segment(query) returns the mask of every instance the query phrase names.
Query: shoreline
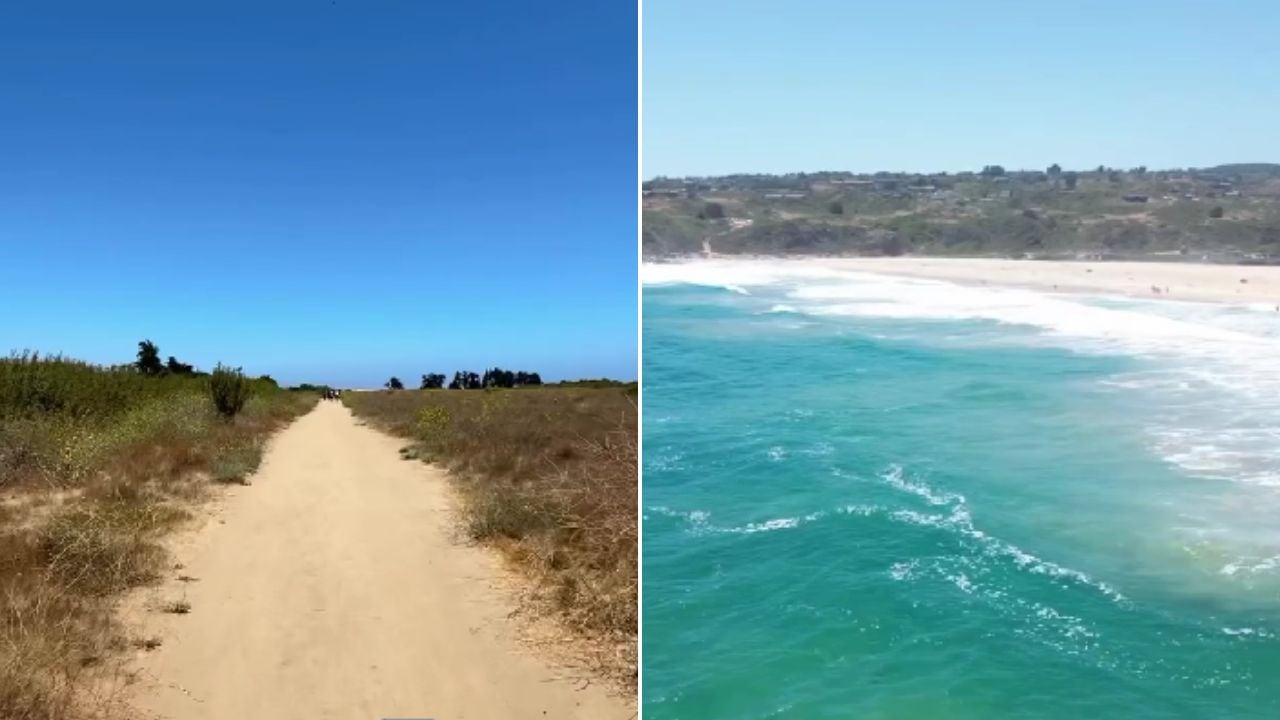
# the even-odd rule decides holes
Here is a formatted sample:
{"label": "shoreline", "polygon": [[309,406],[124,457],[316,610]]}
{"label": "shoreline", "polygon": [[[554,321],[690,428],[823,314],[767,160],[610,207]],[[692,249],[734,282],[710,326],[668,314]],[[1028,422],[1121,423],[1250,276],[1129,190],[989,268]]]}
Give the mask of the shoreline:
{"label": "shoreline", "polygon": [[899,257],[787,257],[718,255],[690,262],[725,262],[770,260],[778,263],[801,262],[829,269],[947,281],[964,285],[1010,287],[1052,292],[1112,295],[1149,299],[1270,306],[1280,308],[1280,266],[1223,265],[1185,262],[1046,260],[1020,260],[985,258]]}

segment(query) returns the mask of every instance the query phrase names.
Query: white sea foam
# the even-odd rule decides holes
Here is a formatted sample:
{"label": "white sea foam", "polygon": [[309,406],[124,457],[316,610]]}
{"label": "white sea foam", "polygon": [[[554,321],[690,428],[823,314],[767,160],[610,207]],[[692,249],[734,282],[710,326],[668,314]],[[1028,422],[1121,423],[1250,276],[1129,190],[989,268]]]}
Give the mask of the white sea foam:
{"label": "white sea foam", "polygon": [[965,594],[979,599],[1003,614],[1029,627],[1023,631],[1036,635],[1046,632],[1072,643],[1089,642],[1099,637],[1099,633],[1091,628],[1084,619],[1060,611],[1044,604],[1013,595],[1004,588],[989,582],[990,569],[973,563],[969,557],[940,556],[895,563],[887,570],[890,578],[899,582],[916,582],[931,578],[945,580]]}
{"label": "white sea foam", "polygon": [[[889,486],[922,499],[931,506],[950,505],[950,513],[934,514],[908,509],[892,509],[875,505],[849,505],[835,509],[835,514],[860,516],[883,515],[898,522],[948,531],[975,542],[982,553],[990,557],[1007,558],[1018,568],[1027,572],[1070,581],[1095,589],[1115,601],[1124,601],[1125,597],[1115,588],[1084,573],[1040,558],[1011,543],[998,539],[975,527],[963,495],[938,491],[922,482],[903,479],[903,470],[898,466],[893,466],[880,477]],[[687,520],[690,532],[696,535],[713,534],[736,534],[745,535],[793,529],[828,517],[828,511],[817,511],[801,516],[780,517],[738,526],[718,526],[710,523],[710,513],[702,510],[677,511],[661,506],[648,508],[653,512],[671,517],[681,517]]]}
{"label": "white sea foam", "polygon": [[1280,555],[1270,557],[1250,560],[1242,559],[1227,564],[1219,571],[1223,574],[1229,576],[1241,573],[1253,574],[1270,572],[1280,568]]}
{"label": "white sea foam", "polygon": [[818,262],[800,260],[732,261],[645,264],[641,278],[646,285],[691,284],[737,290],[773,289],[771,295],[789,298],[787,303],[773,303],[770,310],[828,315],[945,320],[985,320],[1040,329],[1046,336],[1070,339],[1072,348],[1122,351],[1146,354],[1170,353],[1234,359],[1256,368],[1265,360],[1259,354],[1280,358],[1280,324],[1275,317],[1253,312],[1243,319],[1229,306],[1200,303],[1174,303],[1167,301],[1117,300],[1104,306],[1089,302],[1089,297],[992,286],[975,287],[940,281],[831,269]]}
{"label": "white sea foam", "polygon": [[969,508],[963,495],[936,490],[922,481],[905,479],[902,467],[894,464],[880,477],[889,487],[919,497],[932,506],[951,506],[948,514],[931,514],[908,509],[895,510],[888,513],[891,518],[901,522],[951,531],[977,542],[986,555],[1008,558],[1019,568],[1029,572],[1069,580],[1094,588],[1116,601],[1126,600],[1115,588],[1084,573],[1040,558],[1015,545],[990,535],[974,525]]}
{"label": "white sea foam", "polygon": [[666,506],[652,506],[646,509],[648,511],[664,517],[679,518],[686,520],[691,527],[699,529],[707,527],[710,519],[710,513],[702,510],[682,511],[673,509]]}
{"label": "white sea foam", "polygon": [[[920,321],[983,321],[1018,329],[1015,333],[974,329],[946,334],[916,332],[912,339],[933,342],[1016,343],[1065,348],[1076,352],[1124,355],[1141,359],[1140,369],[1104,381],[1106,387],[1145,395],[1147,414],[1134,417],[1147,428],[1154,453],[1189,474],[1267,489],[1280,488],[1280,369],[1280,318],[1271,307],[1060,294],[994,286],[967,286],[948,282],[834,269],[820,261],[767,259],[646,264],[641,275],[646,285],[686,283],[725,288],[746,288],[772,311],[795,312],[830,318],[875,318]],[[866,327],[867,336],[884,334]]]}
{"label": "white sea foam", "polygon": [[1225,627],[1221,629],[1224,634],[1231,636],[1250,636],[1264,638],[1270,638],[1275,636],[1268,631],[1249,627],[1236,628]]}
{"label": "white sea foam", "polygon": [[666,453],[656,450],[651,454],[646,453],[643,460],[646,469],[653,471],[666,471],[682,469],[683,453],[672,453],[668,452]]}
{"label": "white sea foam", "polygon": [[913,494],[923,499],[931,505],[949,505],[955,503],[965,503],[964,495],[946,492],[938,492],[923,482],[915,482],[904,479],[902,466],[891,465],[888,471],[880,477],[888,484],[896,489]]}
{"label": "white sea foam", "polygon": [[793,528],[799,525],[801,519],[788,517],[784,518],[771,519],[761,523],[752,523],[740,528],[732,528],[728,530],[731,532],[738,532],[747,534]]}
{"label": "white sea foam", "polygon": [[899,562],[895,563],[890,567],[889,572],[891,578],[897,581],[905,581],[913,578],[915,570],[917,566],[918,560],[914,560],[907,562]]}

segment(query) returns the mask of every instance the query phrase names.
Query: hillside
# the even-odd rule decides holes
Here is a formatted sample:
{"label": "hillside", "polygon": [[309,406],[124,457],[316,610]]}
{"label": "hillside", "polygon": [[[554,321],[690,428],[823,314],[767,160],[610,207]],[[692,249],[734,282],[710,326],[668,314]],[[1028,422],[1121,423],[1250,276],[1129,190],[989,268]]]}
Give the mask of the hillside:
{"label": "hillside", "polygon": [[918,255],[1069,258],[1082,256],[1123,259],[1182,259],[1218,262],[1280,263],[1280,164],[1250,163],[1202,169],[1155,171],[1098,167],[1087,171],[1006,171],[996,165],[968,173],[858,175],[838,172],[779,175],[740,175],[710,178],[656,178],[644,183],[643,250],[648,259],[709,252],[720,254]]}

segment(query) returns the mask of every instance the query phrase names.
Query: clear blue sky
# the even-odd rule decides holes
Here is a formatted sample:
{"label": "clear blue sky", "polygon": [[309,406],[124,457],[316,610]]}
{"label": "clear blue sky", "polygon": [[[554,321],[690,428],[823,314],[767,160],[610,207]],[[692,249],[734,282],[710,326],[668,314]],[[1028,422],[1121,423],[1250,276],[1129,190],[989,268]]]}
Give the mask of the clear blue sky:
{"label": "clear blue sky", "polygon": [[305,2],[43,1],[0,6],[0,352],[27,347],[102,362],[131,361],[138,339],[151,338],[167,354],[205,368],[220,360],[285,381],[375,386],[394,373],[416,385],[418,374],[500,366],[541,372],[545,378],[636,377],[636,6],[601,0],[546,3],[317,0]]}
{"label": "clear blue sky", "polygon": [[997,163],[1009,168],[1043,168],[1056,162],[1065,167],[1201,167],[1227,162],[1280,162],[1280,3],[1268,0],[1030,1],[702,0],[645,0],[643,24],[644,176],[833,170],[960,171]]}

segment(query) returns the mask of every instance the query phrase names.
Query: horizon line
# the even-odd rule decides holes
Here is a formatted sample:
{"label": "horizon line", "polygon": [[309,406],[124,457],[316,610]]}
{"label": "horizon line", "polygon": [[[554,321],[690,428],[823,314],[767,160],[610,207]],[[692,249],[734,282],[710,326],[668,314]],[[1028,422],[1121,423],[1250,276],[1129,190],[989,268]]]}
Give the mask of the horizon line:
{"label": "horizon line", "polygon": [[[884,173],[895,175],[958,175],[966,173],[981,174],[981,169],[919,171],[915,170],[879,170],[825,169],[821,170],[763,171],[746,171],[694,174],[659,174],[646,176],[644,182],[660,179],[698,179],[740,176],[782,176],[848,174],[855,175],[873,175]],[[1280,162],[1251,161],[1247,162],[1224,162],[1213,165],[1193,165],[1156,168],[1140,165],[1124,168],[1102,165],[1107,171],[1117,170],[1127,172],[1142,167],[1148,173],[1186,172],[1201,170],[1209,170],[1230,166],[1267,165],[1280,167]],[[1042,168],[1004,168],[1004,173],[1021,173],[1044,172],[1056,163],[1050,163]],[[1083,169],[1072,169],[1061,165],[1062,172],[1095,172],[1098,166],[1093,166]],[[998,162],[991,166],[1001,166]]]}

